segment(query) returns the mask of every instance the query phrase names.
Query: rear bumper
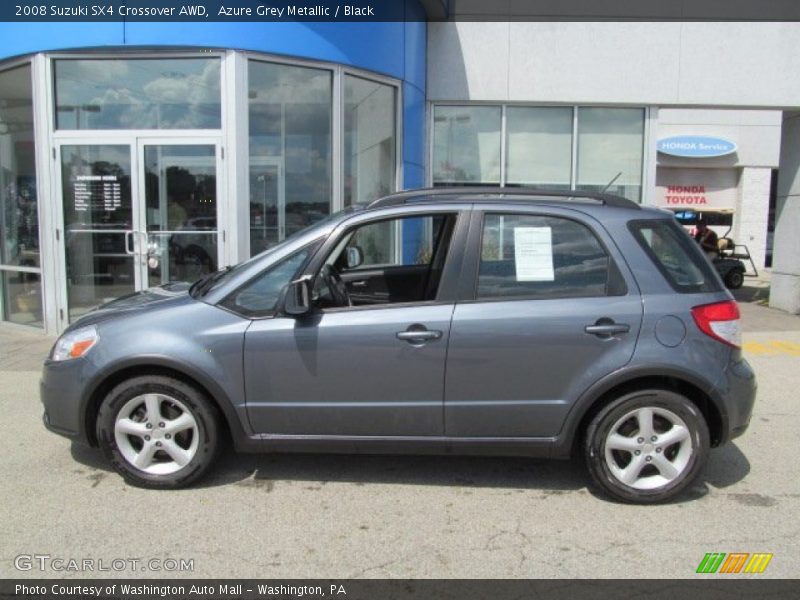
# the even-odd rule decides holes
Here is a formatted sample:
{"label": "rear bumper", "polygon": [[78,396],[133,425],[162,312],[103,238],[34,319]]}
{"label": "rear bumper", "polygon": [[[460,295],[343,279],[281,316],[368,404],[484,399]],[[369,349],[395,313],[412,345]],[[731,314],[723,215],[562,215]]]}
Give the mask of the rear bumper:
{"label": "rear bumper", "polygon": [[725,408],[724,425],[720,445],[742,435],[748,428],[752,414],[757,390],[757,384],[754,372],[748,362],[743,357],[731,362],[726,369],[717,387]]}

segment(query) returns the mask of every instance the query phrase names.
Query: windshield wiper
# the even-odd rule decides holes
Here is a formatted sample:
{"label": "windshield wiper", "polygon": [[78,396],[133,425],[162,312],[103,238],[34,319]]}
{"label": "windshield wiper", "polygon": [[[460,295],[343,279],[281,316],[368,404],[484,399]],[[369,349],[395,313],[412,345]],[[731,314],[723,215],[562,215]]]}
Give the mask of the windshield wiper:
{"label": "windshield wiper", "polygon": [[232,264],[213,273],[209,273],[198,280],[189,288],[189,293],[193,298],[202,297],[209,291],[218,280],[233,269]]}

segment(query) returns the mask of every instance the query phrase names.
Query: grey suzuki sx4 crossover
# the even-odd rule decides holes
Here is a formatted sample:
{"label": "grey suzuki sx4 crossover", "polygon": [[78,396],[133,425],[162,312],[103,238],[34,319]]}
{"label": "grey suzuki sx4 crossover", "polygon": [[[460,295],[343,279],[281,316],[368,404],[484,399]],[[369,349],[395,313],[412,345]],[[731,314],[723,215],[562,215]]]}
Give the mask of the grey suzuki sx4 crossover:
{"label": "grey suzuki sx4 crossover", "polygon": [[701,473],[711,450],[746,431],[757,391],[754,374],[740,352],[739,309],[702,252],[670,214],[612,195],[513,188],[452,188],[403,192],[339,212],[245,262],[208,275],[190,285],[175,283],[118,299],[80,317],[58,339],[44,365],[41,389],[47,428],[100,449],[129,483],[154,488],[177,488],[194,482],[210,468],[222,440],[228,437],[239,451],[281,451],[486,454],[562,458],[581,455],[596,486],[617,500],[642,503],[662,502],[683,492]]}

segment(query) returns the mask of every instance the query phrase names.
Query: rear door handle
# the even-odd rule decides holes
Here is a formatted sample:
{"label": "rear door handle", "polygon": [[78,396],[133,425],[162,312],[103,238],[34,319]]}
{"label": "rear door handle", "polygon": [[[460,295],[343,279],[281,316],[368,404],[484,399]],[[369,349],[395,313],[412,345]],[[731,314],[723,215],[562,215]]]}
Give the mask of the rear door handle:
{"label": "rear door handle", "polygon": [[586,326],[584,329],[585,332],[600,337],[610,337],[618,334],[627,333],[631,330],[629,324],[615,323],[602,323]]}
{"label": "rear door handle", "polygon": [[408,330],[396,333],[397,339],[414,343],[421,343],[427,341],[436,340],[442,337],[442,331],[424,329],[426,330]]}
{"label": "rear door handle", "polygon": [[350,285],[355,288],[356,287],[360,288],[367,287],[368,282],[365,280],[359,280],[357,281],[352,281]]}

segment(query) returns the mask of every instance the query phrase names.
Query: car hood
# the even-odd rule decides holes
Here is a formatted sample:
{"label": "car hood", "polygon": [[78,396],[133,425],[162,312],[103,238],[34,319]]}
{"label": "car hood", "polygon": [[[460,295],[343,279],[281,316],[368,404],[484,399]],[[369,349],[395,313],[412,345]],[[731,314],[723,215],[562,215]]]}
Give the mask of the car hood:
{"label": "car hood", "polygon": [[154,310],[161,310],[171,305],[178,305],[190,301],[194,301],[189,295],[190,284],[185,282],[174,282],[124,296],[101,305],[87,313],[71,324],[70,329],[96,324],[122,315],[137,314]]}

